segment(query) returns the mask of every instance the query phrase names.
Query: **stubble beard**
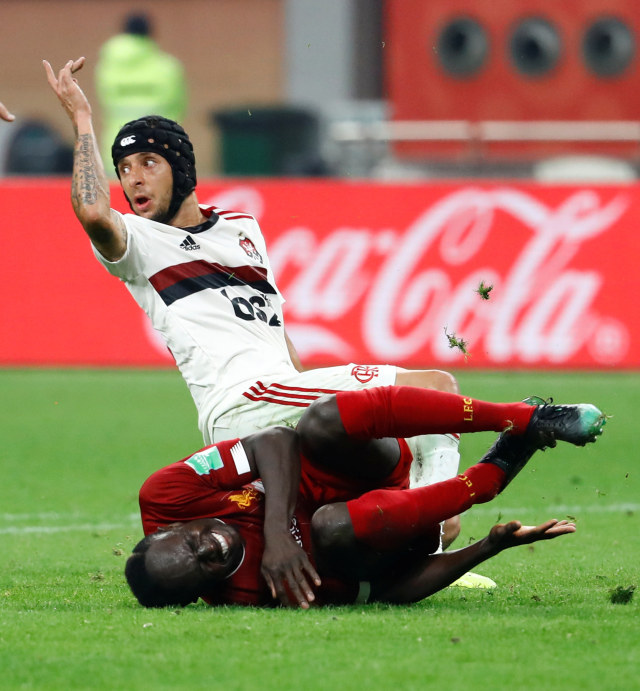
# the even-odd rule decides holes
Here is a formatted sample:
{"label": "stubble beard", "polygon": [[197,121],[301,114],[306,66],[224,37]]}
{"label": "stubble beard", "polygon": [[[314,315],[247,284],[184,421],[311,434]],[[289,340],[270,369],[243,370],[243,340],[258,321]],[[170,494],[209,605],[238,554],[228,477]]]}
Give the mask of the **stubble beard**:
{"label": "stubble beard", "polygon": [[170,202],[166,206],[166,208],[159,208],[150,218],[152,221],[164,224],[169,224],[170,219],[169,216],[169,210]]}

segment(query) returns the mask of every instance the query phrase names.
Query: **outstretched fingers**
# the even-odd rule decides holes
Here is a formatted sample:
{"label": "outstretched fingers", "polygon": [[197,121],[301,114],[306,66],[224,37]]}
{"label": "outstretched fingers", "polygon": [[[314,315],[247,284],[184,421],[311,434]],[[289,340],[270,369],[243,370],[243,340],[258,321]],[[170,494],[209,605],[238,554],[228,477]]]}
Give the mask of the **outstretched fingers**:
{"label": "outstretched fingers", "polygon": [[47,60],[43,60],[43,64],[49,84],[63,107],[74,124],[74,128],[78,123],[78,119],[81,114],[91,115],[91,107],[85,95],[73,75],[76,72],[81,69],[85,62],[85,58],[83,57],[74,60],[68,60],[56,75],[51,65]]}
{"label": "outstretched fingers", "polygon": [[86,58],[83,56],[73,61],[70,70],[72,74],[78,71],[82,68],[85,63]]}
{"label": "outstretched fingers", "polygon": [[575,532],[576,528],[575,523],[565,520],[551,519],[537,526],[524,526],[518,521],[512,521],[506,524],[499,524],[493,527],[488,538],[501,549],[505,549],[510,547],[532,543],[541,540],[552,539],[559,536]]}
{"label": "outstretched fingers", "polygon": [[43,60],[43,64],[47,78],[47,80],[51,87],[57,92],[58,81],[51,65],[47,60]]}
{"label": "outstretched fingers", "polygon": [[536,539],[551,539],[560,535],[572,533],[576,531],[576,527],[575,523],[565,520],[558,521],[557,519],[552,519],[533,529]]}
{"label": "outstretched fingers", "polygon": [[551,539],[560,535],[575,532],[576,528],[575,524],[566,520],[559,521],[556,519],[551,519],[540,525],[536,526],[522,526],[511,534],[513,537],[527,542],[532,542],[545,539]]}
{"label": "outstretched fingers", "polygon": [[80,70],[85,63],[85,57],[81,57],[75,60],[70,60],[60,69],[57,77],[51,65],[47,60],[43,60],[43,65],[46,73],[47,79],[51,87],[58,93],[60,84],[72,79],[71,75]]}
{"label": "outstretched fingers", "polygon": [[299,606],[304,609],[308,609],[310,605],[315,599],[315,595],[311,584],[320,585],[321,581],[317,573],[309,561],[305,556],[302,566],[291,569],[287,578],[287,582],[291,591]]}
{"label": "outstretched fingers", "polygon": [[[321,585],[321,579],[306,555],[302,554],[295,562],[284,565],[279,568],[266,568],[263,564],[263,575],[271,592],[271,596],[285,606],[291,606],[295,604],[304,609],[308,609],[315,598],[313,587]],[[291,600],[290,595],[293,596],[294,603]]]}

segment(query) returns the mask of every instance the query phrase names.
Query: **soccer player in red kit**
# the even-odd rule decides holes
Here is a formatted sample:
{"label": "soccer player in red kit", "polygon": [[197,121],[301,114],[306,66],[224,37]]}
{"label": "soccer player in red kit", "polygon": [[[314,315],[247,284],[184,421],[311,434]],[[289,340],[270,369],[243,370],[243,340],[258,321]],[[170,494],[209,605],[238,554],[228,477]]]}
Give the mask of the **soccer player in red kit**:
{"label": "soccer player in red kit", "polygon": [[[486,538],[464,549],[439,553],[440,526],[443,520],[496,497],[525,465],[536,450],[564,441],[578,445],[595,441],[605,423],[605,416],[590,404],[558,406],[534,398],[521,403],[491,403],[449,393],[410,387],[380,387],[366,390],[336,393],[315,401],[303,414],[296,430],[282,426],[213,445],[154,473],[140,490],[140,504],[145,538],[137,545],[127,563],[126,576],[132,590],[143,606],[185,605],[200,598],[213,605],[232,604],[263,606],[294,603],[301,606],[367,601],[414,602],[446,586],[473,567],[506,548],[574,532],[572,522],[551,520],[536,527],[525,527],[516,521],[494,527]],[[462,433],[494,430],[502,434],[482,460],[454,479],[408,490],[408,476],[412,458],[404,438],[419,434]]]}

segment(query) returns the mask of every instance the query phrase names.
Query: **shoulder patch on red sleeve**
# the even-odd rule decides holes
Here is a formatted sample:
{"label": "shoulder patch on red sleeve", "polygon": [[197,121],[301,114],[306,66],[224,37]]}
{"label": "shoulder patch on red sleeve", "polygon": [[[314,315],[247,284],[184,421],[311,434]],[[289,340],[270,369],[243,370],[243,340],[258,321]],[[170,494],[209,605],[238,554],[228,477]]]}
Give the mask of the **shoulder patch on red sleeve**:
{"label": "shoulder patch on red sleeve", "polygon": [[222,468],[224,464],[220,453],[217,447],[213,446],[197,452],[183,461],[187,465],[191,467],[198,475],[207,475],[210,471]]}
{"label": "shoulder patch on red sleeve", "polygon": [[250,472],[250,465],[245,450],[240,441],[231,448],[230,452],[235,464],[238,475]]}
{"label": "shoulder patch on red sleeve", "polygon": [[208,447],[203,448],[181,461],[182,466],[187,466],[206,482],[222,489],[236,489],[255,479],[245,450],[238,438],[217,443]]}

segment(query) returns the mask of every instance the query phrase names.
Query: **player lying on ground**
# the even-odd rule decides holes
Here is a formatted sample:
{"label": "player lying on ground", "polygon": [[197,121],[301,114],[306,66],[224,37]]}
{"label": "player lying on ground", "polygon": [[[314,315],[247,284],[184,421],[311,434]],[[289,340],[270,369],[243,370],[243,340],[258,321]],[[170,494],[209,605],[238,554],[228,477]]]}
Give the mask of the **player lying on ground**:
{"label": "player lying on ground", "polygon": [[[537,450],[563,440],[580,446],[596,440],[606,420],[594,405],[555,406],[534,398],[522,403],[490,403],[453,394],[410,387],[381,387],[357,392],[342,392],[319,399],[305,411],[296,430],[282,426],[212,446],[152,474],[140,490],[140,506],[145,537],[135,548],[126,565],[127,580],[136,597],[145,606],[185,605],[201,598],[212,605],[235,604],[264,606],[293,601],[305,609],[313,600],[318,604],[341,604],[368,597],[368,601],[417,602],[449,584],[470,569],[506,548],[574,532],[573,523],[552,520],[535,527],[524,527],[517,521],[495,526],[487,537],[464,549],[436,554],[440,539],[440,522],[500,493]],[[503,432],[482,460],[457,477],[425,487],[407,489],[411,454],[403,437],[430,433],[497,431]]]}

